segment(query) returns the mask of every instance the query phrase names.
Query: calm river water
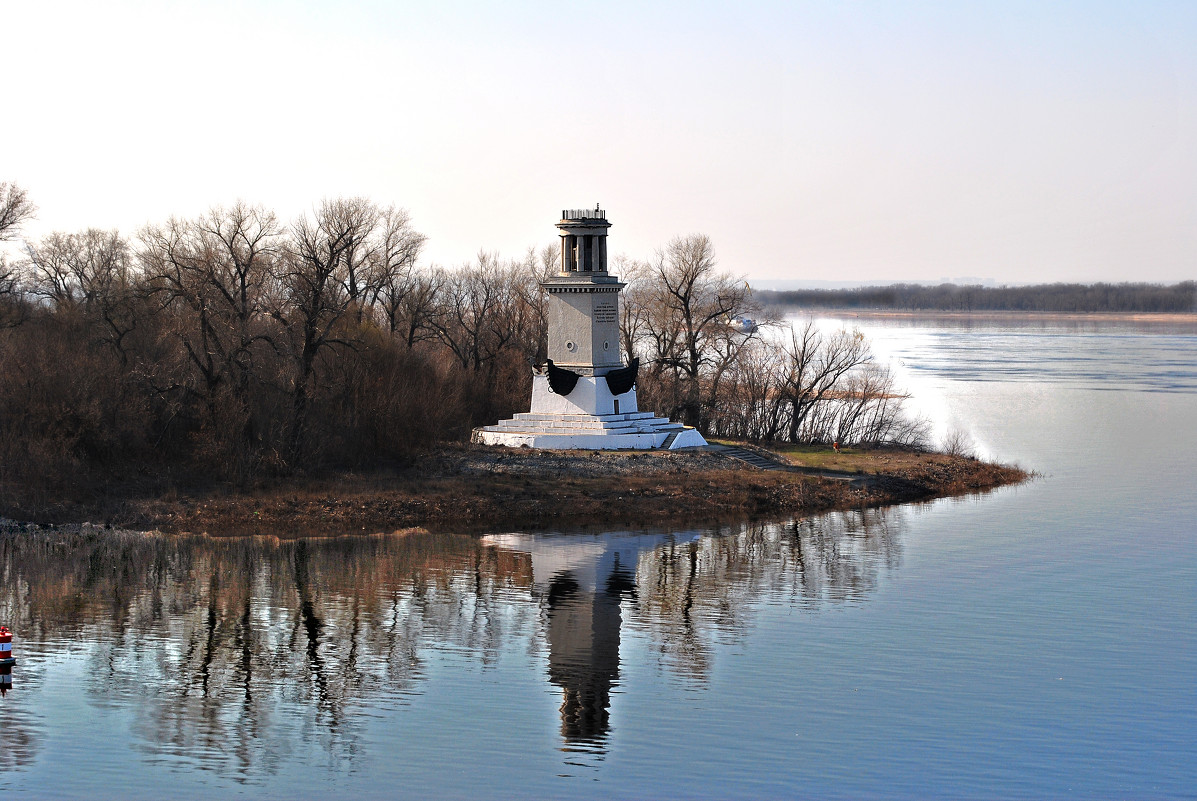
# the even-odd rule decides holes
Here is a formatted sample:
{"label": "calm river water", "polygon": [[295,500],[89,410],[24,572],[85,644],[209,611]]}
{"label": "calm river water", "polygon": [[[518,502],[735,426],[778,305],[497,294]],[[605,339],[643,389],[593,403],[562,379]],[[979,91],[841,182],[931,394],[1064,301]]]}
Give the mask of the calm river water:
{"label": "calm river water", "polygon": [[213,540],[89,532],[15,534],[0,538],[0,619],[16,632],[13,690],[0,700],[0,786],[13,798],[373,797],[522,798],[1195,797],[1197,779],[1197,331],[1169,326],[863,324],[940,431],[965,430],[984,453],[1040,471],[1042,479],[979,497],[717,530],[614,532],[598,535],[498,532],[482,539],[460,536]]}

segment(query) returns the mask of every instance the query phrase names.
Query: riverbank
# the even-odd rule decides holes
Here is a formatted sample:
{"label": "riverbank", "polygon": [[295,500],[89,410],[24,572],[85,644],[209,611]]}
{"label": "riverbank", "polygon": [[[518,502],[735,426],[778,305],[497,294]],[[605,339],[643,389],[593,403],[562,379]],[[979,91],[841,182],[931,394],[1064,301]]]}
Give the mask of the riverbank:
{"label": "riverbank", "polygon": [[266,534],[281,536],[328,535],[421,528],[456,532],[603,526],[683,525],[810,514],[828,510],[909,502],[982,491],[1027,479],[1025,470],[962,457],[892,450],[849,451],[824,458],[813,448],[792,461],[820,460],[818,472],[758,470],[724,454],[703,450],[619,452],[546,451],[463,445],[442,447],[400,468],[366,473],[344,472],[313,478],[263,480],[252,488],[210,487],[191,491],[175,488],[151,497],[61,498],[36,510],[6,502],[0,515],[47,524],[77,523],[86,520],[124,528],[223,535]]}

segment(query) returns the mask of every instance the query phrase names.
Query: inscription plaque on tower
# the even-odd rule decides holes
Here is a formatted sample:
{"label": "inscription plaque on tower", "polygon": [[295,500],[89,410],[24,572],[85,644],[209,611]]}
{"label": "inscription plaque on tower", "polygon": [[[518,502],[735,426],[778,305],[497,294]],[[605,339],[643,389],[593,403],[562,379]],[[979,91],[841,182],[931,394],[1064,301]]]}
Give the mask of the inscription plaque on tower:
{"label": "inscription plaque on tower", "polygon": [[598,299],[594,305],[594,321],[597,323],[613,323],[618,321],[618,311],[617,304],[614,299]]}

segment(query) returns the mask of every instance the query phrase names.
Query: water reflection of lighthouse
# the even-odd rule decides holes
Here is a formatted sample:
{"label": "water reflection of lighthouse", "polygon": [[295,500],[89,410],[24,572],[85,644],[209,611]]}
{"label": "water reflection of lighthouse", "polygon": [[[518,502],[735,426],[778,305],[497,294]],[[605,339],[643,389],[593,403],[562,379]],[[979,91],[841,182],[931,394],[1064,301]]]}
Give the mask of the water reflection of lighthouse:
{"label": "water reflection of lighthouse", "polygon": [[639,554],[678,539],[676,534],[607,533],[595,535],[508,534],[487,536],[484,541],[492,546],[531,554],[533,574],[533,593],[541,599],[547,619],[546,631],[549,649],[548,679],[562,691],[561,733],[567,745],[600,748],[607,737],[610,721],[611,691],[618,684],[620,661],[621,600],[635,595],[635,570]]}

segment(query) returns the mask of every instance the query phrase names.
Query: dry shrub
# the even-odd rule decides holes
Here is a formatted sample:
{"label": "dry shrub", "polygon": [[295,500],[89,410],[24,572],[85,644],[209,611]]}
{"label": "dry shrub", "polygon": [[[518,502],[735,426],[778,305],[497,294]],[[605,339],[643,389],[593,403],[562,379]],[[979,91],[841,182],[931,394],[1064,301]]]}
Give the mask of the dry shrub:
{"label": "dry shrub", "polygon": [[90,466],[107,466],[145,450],[144,423],[145,405],[129,385],[129,375],[123,371],[113,353],[88,341],[87,331],[78,319],[57,319],[40,316],[25,325],[5,332],[0,341],[0,369],[5,377],[0,384],[0,477],[54,489],[85,478]]}
{"label": "dry shrub", "polygon": [[967,432],[957,428],[952,430],[945,435],[940,447],[941,452],[951,456],[956,456],[968,458],[976,458],[975,444]]}
{"label": "dry shrub", "polygon": [[352,372],[353,414],[354,429],[345,432],[350,451],[340,456],[360,464],[370,464],[402,457],[437,442],[462,414],[461,386],[446,369],[424,354],[404,349],[392,342],[378,339],[368,348],[354,355],[355,368]]}

